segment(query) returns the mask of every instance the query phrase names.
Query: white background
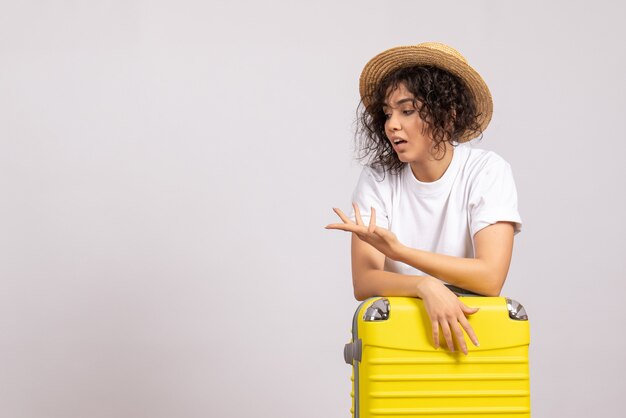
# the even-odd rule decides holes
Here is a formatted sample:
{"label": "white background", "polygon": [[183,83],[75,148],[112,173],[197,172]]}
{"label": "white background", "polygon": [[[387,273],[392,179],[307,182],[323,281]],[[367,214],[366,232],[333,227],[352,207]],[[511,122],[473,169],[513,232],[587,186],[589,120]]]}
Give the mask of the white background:
{"label": "white background", "polygon": [[494,118],[479,146],[496,151],[513,165],[525,229],[516,239],[514,259],[504,293],[523,302],[531,318],[532,407],[534,417],[622,417],[626,342],[623,324],[625,278],[624,97],[626,93],[623,6],[611,1],[438,1],[256,1],[221,3],[202,1],[1,1],[0,13],[0,416],[10,418],[130,418],[261,417],[336,418],[349,416],[350,369],[341,359],[356,302],[352,299],[348,234],[322,229],[335,219],[330,207],[348,207],[360,167],[351,157],[359,72],[369,59],[387,47],[439,40],[458,48],[491,86],[495,104]]}

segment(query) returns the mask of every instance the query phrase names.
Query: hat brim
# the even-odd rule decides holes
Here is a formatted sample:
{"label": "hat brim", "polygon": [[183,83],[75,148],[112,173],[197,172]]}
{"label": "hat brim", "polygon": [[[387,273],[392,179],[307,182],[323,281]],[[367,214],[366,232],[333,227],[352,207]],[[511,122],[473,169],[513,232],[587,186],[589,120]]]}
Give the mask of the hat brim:
{"label": "hat brim", "polygon": [[[470,66],[460,53],[447,45],[436,43],[425,43],[412,46],[402,46],[389,49],[377,55],[368,62],[361,73],[359,86],[361,99],[367,110],[371,102],[371,98],[375,89],[382,80],[394,71],[403,68],[415,66],[433,66],[447,71],[456,76],[464,82],[475,101],[478,115],[478,122],[481,132],[485,130],[491,120],[493,109],[493,103],[491,94],[487,85],[479,73]],[[460,138],[458,142],[466,142],[478,136],[477,132],[469,131]]]}

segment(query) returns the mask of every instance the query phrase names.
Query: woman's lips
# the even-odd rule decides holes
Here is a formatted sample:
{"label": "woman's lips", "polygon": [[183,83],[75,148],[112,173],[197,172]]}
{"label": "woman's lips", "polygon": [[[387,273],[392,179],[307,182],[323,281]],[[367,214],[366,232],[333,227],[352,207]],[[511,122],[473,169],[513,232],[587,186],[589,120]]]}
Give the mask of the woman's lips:
{"label": "woman's lips", "polygon": [[395,140],[397,141],[392,141],[392,142],[394,149],[403,149],[407,143],[407,141],[403,140]]}

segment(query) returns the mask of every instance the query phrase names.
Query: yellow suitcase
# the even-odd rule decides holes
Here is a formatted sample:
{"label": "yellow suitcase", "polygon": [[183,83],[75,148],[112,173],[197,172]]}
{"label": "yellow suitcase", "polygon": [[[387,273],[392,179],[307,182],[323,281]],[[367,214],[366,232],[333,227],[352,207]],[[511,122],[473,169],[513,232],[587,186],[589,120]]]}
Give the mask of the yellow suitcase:
{"label": "yellow suitcase", "polygon": [[480,341],[480,346],[476,347],[466,338],[469,354],[448,351],[442,339],[440,349],[434,349],[427,315],[421,299],[401,297],[379,297],[366,300],[356,310],[353,321],[352,340],[344,347],[344,356],[347,363],[353,365],[352,382],[352,418],[394,417],[411,418],[509,417],[522,418],[530,417],[529,368],[528,360],[529,326],[527,315],[522,305],[513,300],[501,297],[460,297],[466,305],[481,309],[468,318]]}

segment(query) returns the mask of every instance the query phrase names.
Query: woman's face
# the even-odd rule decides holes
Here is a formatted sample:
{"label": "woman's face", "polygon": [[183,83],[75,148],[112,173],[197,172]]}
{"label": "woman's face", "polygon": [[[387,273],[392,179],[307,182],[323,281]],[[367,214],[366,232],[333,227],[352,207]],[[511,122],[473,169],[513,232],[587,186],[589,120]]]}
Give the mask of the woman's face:
{"label": "woman's face", "polygon": [[429,133],[428,125],[423,121],[414,105],[414,95],[408,91],[402,82],[397,88],[388,94],[383,110],[387,118],[385,124],[385,133],[400,161],[407,163],[417,162],[418,163],[432,158],[431,149],[432,151],[433,140]]}

